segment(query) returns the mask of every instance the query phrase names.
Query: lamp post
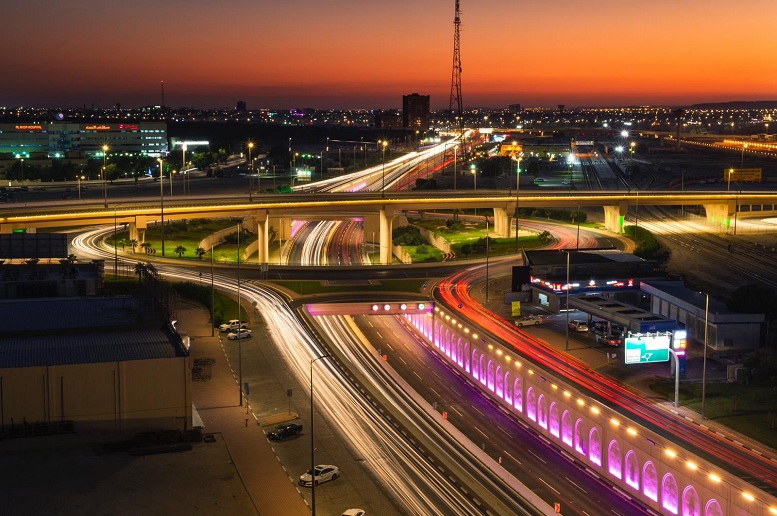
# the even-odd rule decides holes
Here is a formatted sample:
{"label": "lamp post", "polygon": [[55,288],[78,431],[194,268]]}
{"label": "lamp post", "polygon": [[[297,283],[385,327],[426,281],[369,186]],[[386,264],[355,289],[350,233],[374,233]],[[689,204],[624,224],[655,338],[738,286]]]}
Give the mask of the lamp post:
{"label": "lamp post", "polygon": [[20,163],[21,179],[22,184],[24,181],[24,158],[20,158]]}
{"label": "lamp post", "polygon": [[118,276],[117,272],[118,266],[118,260],[117,247],[118,249],[117,240],[117,211],[118,205],[114,207],[114,276]]}
{"label": "lamp post", "polygon": [[385,199],[385,152],[388,142],[384,140],[381,141],[382,149],[382,183],[381,196]]}
{"label": "lamp post", "polygon": [[728,169],[727,182],[727,191],[730,191],[730,183],[731,175],[733,174],[734,170],[735,169],[732,168]]}
{"label": "lamp post", "polygon": [[248,151],[249,155],[248,160],[248,164],[249,182],[250,180],[249,189],[249,201],[252,201],[253,179],[253,168],[254,170],[252,159],[252,150],[254,146],[254,142],[248,142]]}
{"label": "lamp post", "polygon": [[315,457],[314,434],[314,395],[313,372],[313,364],[317,361],[331,356],[329,353],[310,360],[310,437],[311,459],[311,501],[312,515],[316,516],[315,489],[316,485],[315,470]]}
{"label": "lamp post", "polygon": [[706,292],[705,311],[704,345],[703,361],[702,384],[701,418],[705,419],[705,406],[706,384],[706,365],[707,357],[708,335],[709,301],[709,294]]}
{"label": "lamp post", "polygon": [[211,242],[210,252],[211,256],[211,337],[213,337],[215,333],[215,297],[214,274],[214,246]]}
{"label": "lamp post", "polygon": [[477,188],[477,172],[475,164],[471,164],[470,168],[474,179],[474,189],[476,192]]}
{"label": "lamp post", "polygon": [[486,274],[485,297],[485,302],[488,303],[489,299],[489,223],[487,215],[486,217]]}
{"label": "lamp post", "polygon": [[79,202],[81,199],[81,180],[85,179],[84,178],[83,176],[77,176],[77,182],[78,194]]}
{"label": "lamp post", "polygon": [[162,256],[165,257],[165,249],[164,226],[164,201],[163,178],[163,159],[158,159],[159,164],[159,168],[160,176],[159,174],[160,192],[160,205],[161,227],[161,244]]}
{"label": "lamp post", "polygon": [[184,175],[184,192],[186,195],[186,188],[187,186],[186,181],[187,177],[186,170],[186,162],[185,157],[187,149],[187,145],[185,144],[183,145],[182,146],[182,162],[181,171]]}
{"label": "lamp post", "polygon": [[744,153],[748,145],[747,143],[743,143],[741,155],[741,158],[740,169],[744,168],[743,167]]}
{"label": "lamp post", "polygon": [[106,176],[107,156],[107,152],[110,150],[107,144],[102,146],[104,162],[102,169],[102,174],[101,172],[103,186],[104,204],[105,209],[108,207],[107,200],[107,189]]}
{"label": "lamp post", "polygon": [[454,146],[454,190],[458,189],[457,188],[457,155],[458,141]]}
{"label": "lamp post", "polygon": [[518,253],[520,248],[519,247],[519,206],[520,184],[520,163],[523,157],[519,156],[517,159],[516,183],[516,205],[515,212],[514,216],[516,225],[516,235],[515,239],[516,247],[516,253]]}
{"label": "lamp post", "polygon": [[241,258],[240,239],[240,235],[242,228],[243,218],[231,218],[230,220],[237,223],[237,293],[238,315],[238,328],[237,332],[238,336],[237,340],[238,344],[238,362],[239,396],[239,406],[243,406],[243,393],[242,370],[242,337],[240,333],[241,319],[241,292],[240,269]]}
{"label": "lamp post", "polygon": [[566,338],[565,351],[569,351],[569,302],[570,280],[570,253],[567,249],[566,274]]}

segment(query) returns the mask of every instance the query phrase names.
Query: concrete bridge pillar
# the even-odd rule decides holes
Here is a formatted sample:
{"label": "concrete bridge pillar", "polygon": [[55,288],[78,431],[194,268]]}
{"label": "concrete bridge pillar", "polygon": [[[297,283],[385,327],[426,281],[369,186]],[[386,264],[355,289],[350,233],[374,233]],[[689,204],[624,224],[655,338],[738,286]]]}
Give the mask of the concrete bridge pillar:
{"label": "concrete bridge pillar", "polygon": [[393,208],[385,208],[379,211],[380,244],[380,263],[384,265],[390,264],[393,253],[392,235],[393,227],[393,221],[394,213]]}
{"label": "concrete bridge pillar", "polygon": [[629,206],[628,201],[621,201],[616,205],[603,205],[605,217],[605,227],[609,230],[618,234],[622,233],[626,215],[627,215]]}
{"label": "concrete bridge pillar", "polygon": [[496,237],[501,238],[510,238],[512,218],[508,213],[508,208],[494,207],[494,223],[493,228]]}
{"label": "concrete bridge pillar", "polygon": [[720,204],[703,204],[706,214],[707,223],[719,227],[729,228],[731,221],[737,210],[736,200]]}
{"label": "concrete bridge pillar", "polygon": [[267,264],[269,261],[269,212],[266,211],[251,217],[255,224],[257,239],[257,259],[260,264]]}
{"label": "concrete bridge pillar", "polygon": [[131,222],[128,224],[129,234],[129,239],[137,241],[138,245],[139,245],[145,242],[145,236],[147,228],[147,224],[148,220],[145,218],[137,218],[136,216],[135,222]]}

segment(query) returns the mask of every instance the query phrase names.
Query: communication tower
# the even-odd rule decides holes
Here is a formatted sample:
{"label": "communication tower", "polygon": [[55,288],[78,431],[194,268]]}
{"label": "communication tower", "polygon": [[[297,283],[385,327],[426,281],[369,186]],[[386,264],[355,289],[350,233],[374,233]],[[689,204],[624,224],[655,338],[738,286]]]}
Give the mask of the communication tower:
{"label": "communication tower", "polygon": [[458,124],[459,128],[463,128],[463,114],[461,84],[461,78],[462,70],[460,52],[460,17],[459,0],[455,0],[454,35],[453,63],[449,111],[452,125],[458,118]]}

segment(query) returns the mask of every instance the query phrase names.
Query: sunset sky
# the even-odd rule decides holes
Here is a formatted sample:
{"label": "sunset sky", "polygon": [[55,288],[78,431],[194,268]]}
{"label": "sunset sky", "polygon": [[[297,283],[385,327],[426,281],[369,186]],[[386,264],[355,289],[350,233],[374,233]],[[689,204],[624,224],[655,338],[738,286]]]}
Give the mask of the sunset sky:
{"label": "sunset sky", "polygon": [[[403,93],[431,94],[432,109],[448,108],[452,68],[454,0],[288,0],[281,2],[265,0],[74,0],[26,0],[4,3],[0,43],[3,72],[0,84],[0,106],[79,107],[138,106],[161,103],[160,81],[164,80],[166,104],[171,107],[234,107],[236,100],[245,100],[250,108],[399,108]],[[777,100],[777,0],[592,0],[461,0],[462,99],[465,107],[503,107],[513,103],[530,106],[686,105],[702,101]]]}

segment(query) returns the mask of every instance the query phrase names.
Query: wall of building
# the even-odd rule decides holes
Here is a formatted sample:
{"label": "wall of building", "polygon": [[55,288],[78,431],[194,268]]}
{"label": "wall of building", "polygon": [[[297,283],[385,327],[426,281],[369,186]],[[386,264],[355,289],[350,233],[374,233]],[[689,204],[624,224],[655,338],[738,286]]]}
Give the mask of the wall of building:
{"label": "wall of building", "polygon": [[41,422],[73,421],[75,431],[103,430],[115,430],[119,431],[153,429],[185,430],[192,428],[191,356],[177,358],[20,368],[0,369],[0,424],[4,427]]}

